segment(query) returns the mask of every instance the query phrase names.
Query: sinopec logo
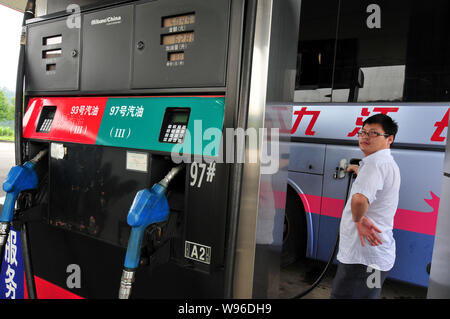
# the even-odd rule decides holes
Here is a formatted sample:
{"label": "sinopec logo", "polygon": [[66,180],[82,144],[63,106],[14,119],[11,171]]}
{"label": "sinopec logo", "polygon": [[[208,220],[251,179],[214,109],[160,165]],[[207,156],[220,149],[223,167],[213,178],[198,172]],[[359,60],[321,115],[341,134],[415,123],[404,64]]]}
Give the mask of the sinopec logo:
{"label": "sinopec logo", "polygon": [[120,16],[112,16],[102,19],[95,19],[91,20],[91,25],[97,25],[104,24],[108,25],[121,23],[122,19],[122,17]]}

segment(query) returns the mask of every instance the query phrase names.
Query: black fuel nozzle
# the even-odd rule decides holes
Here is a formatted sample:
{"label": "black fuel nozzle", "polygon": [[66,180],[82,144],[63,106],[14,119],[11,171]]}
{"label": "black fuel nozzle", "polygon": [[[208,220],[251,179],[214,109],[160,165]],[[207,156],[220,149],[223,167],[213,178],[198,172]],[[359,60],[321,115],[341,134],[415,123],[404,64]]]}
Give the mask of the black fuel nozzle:
{"label": "black fuel nozzle", "polygon": [[[356,158],[352,158],[351,160],[350,158],[349,165],[358,165],[359,167],[359,163],[361,162],[361,159]],[[356,178],[357,174],[356,172],[352,171],[351,170],[350,175],[352,178]]]}

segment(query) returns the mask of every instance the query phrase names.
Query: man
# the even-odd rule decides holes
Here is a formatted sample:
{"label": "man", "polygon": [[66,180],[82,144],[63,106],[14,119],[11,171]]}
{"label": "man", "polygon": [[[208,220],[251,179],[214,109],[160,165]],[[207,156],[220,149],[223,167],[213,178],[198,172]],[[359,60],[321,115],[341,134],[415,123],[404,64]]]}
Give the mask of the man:
{"label": "man", "polygon": [[389,271],[393,267],[395,260],[395,241],[392,234],[394,216],[397,209],[400,184],[400,171],[391,154],[390,149],[398,129],[397,123],[385,114],[377,114],[366,119],[361,130],[358,134],[359,140],[359,146],[365,156],[358,166],[353,164],[347,169],[358,174],[354,182],[341,219],[337,272],[333,282],[331,298],[379,298],[381,293],[381,287]]}

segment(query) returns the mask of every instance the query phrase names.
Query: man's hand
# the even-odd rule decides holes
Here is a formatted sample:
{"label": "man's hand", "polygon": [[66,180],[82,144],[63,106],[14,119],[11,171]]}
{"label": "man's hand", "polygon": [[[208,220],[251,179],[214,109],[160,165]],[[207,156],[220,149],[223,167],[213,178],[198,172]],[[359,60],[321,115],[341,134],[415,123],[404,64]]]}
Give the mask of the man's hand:
{"label": "man's hand", "polygon": [[347,170],[347,172],[353,172],[357,175],[358,174],[359,166],[360,165],[350,164],[352,165],[348,165]]}
{"label": "man's hand", "polygon": [[355,223],[356,228],[357,228],[361,243],[361,244],[364,248],[365,244],[364,240],[367,239],[371,246],[377,246],[382,244],[382,242],[377,233],[381,233],[381,230],[376,227],[373,222],[368,219],[368,218],[364,216],[359,221]]}

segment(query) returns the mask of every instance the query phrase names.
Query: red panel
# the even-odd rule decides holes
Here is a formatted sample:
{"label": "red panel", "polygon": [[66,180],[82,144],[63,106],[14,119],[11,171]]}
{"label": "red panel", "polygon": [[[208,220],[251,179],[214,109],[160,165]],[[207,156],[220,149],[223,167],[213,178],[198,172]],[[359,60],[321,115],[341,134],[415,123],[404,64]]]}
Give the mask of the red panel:
{"label": "red panel", "polygon": [[[38,98],[30,99],[28,108],[23,120],[23,137],[28,138],[41,139],[55,141],[61,141],[88,144],[95,144],[97,136],[107,99],[102,97],[76,98],[59,98]],[[40,113],[44,106],[56,106],[57,108],[49,133],[42,133],[36,132]]]}
{"label": "red panel", "polygon": [[[60,287],[45,280],[35,276],[35,283],[36,287],[37,299],[85,299],[75,294]],[[26,285],[25,283],[24,294],[24,298],[28,300],[28,294]],[[27,282],[25,278],[24,283]]]}

